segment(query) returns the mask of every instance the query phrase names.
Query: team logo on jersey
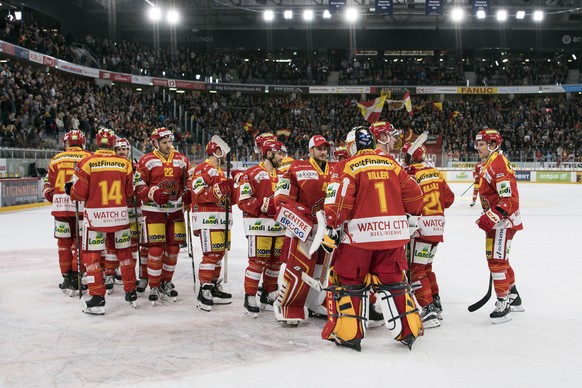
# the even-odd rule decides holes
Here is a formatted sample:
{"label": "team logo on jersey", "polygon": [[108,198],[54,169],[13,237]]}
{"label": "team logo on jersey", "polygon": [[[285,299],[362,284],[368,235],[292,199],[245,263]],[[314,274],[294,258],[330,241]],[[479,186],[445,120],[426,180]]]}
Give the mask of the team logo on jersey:
{"label": "team logo on jersey", "polygon": [[499,182],[495,185],[497,186],[498,195],[501,197],[511,197],[511,187],[508,181],[501,181],[503,182]]}
{"label": "team logo on jersey", "polygon": [[159,187],[165,191],[170,194],[171,201],[172,200],[177,200],[181,191],[176,181],[166,179],[158,184]]}
{"label": "team logo on jersey", "polygon": [[307,180],[316,180],[320,177],[319,176],[317,172],[313,170],[306,170],[302,171],[297,171],[296,176],[298,181]]}
{"label": "team logo on jersey", "polygon": [[289,195],[290,191],[290,180],[287,178],[281,178],[277,184],[276,189],[276,195]]}
{"label": "team logo on jersey", "polygon": [[199,193],[203,188],[207,187],[207,186],[202,177],[198,177],[193,183],[192,185],[194,193]]}
{"label": "team logo on jersey", "polygon": [[241,200],[249,198],[253,193],[251,186],[248,182],[244,182],[239,188],[239,196]]}

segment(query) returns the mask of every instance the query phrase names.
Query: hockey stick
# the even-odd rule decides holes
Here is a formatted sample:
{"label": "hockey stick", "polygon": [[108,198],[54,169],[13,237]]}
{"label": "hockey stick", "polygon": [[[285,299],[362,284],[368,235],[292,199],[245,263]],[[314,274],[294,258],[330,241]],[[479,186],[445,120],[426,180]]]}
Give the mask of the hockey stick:
{"label": "hockey stick", "polygon": [[474,182],[460,195],[462,196],[468,192],[474,185],[475,184]]}
{"label": "hockey stick", "polygon": [[79,233],[79,205],[78,201],[75,201],[75,217],[76,239],[77,255],[78,275],[77,279],[79,295],[79,300],[83,299],[82,298],[82,284],[81,280],[82,276],[81,265],[82,260],[81,257],[81,247]]}
{"label": "hockey stick", "polygon": [[492,294],[493,278],[491,274],[490,275],[488,290],[485,296],[481,299],[475,303],[469,306],[468,309],[469,312],[472,312],[476,311],[482,307],[488,302],[491,297]]}
{"label": "hockey stick", "polygon": [[[193,287],[194,293],[196,290],[196,276],[195,263],[194,259],[192,242],[191,233],[191,220],[190,209],[184,208],[184,217],[186,225],[186,242],[187,246],[188,254],[191,260],[192,271],[193,277]],[[182,174],[183,184],[183,190],[187,193],[187,176],[188,172],[184,166]]]}
{"label": "hockey stick", "polygon": [[413,142],[407,153],[408,154],[412,156],[414,152],[424,144],[428,138],[428,134],[427,132],[423,132],[423,133],[419,135],[417,139]]}
{"label": "hockey stick", "polygon": [[326,229],[325,216],[323,210],[320,210],[316,212],[317,223],[318,227],[316,232],[314,236],[313,242],[309,250],[309,256],[313,255],[319,248],[325,234]]}

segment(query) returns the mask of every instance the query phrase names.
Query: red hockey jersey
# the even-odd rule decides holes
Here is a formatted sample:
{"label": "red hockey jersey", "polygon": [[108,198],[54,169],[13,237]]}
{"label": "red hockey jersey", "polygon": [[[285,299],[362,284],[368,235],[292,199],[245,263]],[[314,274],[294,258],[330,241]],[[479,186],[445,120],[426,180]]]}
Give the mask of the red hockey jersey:
{"label": "red hockey jersey", "polygon": [[315,215],[318,210],[323,210],[323,205],[329,182],[331,178],[331,170],[332,166],[326,162],[323,171],[314,159],[312,158],[306,161],[295,159],[283,177],[279,179],[275,195],[275,199],[277,206],[292,201],[300,203],[310,210],[312,223],[316,223]]}
{"label": "red hockey jersey", "polygon": [[[143,201],[142,210],[157,212],[171,213],[183,209],[183,204],[182,197],[188,178],[188,172],[190,169],[190,162],[186,156],[174,150],[171,151],[167,159],[160,152],[155,150],[151,153],[146,154],[138,161],[138,168],[136,180],[136,191],[140,199]],[[149,190],[154,186],[157,186],[169,193],[171,198],[169,202],[161,206],[152,201],[148,197]]]}
{"label": "red hockey jersey", "polygon": [[243,212],[243,219],[245,230],[245,235],[280,236],[285,235],[285,228],[275,221],[272,217],[261,211],[264,198],[274,197],[277,181],[277,172],[275,169],[272,174],[269,174],[264,166],[263,161],[259,165],[251,167],[244,172],[239,181],[238,194],[238,206]]}
{"label": "red hockey jersey", "polygon": [[372,150],[361,150],[356,155],[341,162],[335,170],[338,174],[329,185],[325,201],[326,225],[337,229],[345,221],[343,242],[364,249],[377,250],[401,247],[409,241],[409,227],[406,214],[420,215],[423,207],[422,191],[418,185],[393,158],[378,155]]}
{"label": "red hockey jersey", "polygon": [[[53,189],[53,197],[51,214],[56,217],[74,217],[76,208],[74,203],[65,192],[64,187],[65,183],[71,180],[75,172],[75,166],[83,159],[92,154],[84,150],[80,147],[68,147],[65,152],[60,152],[51,159],[49,166],[47,175],[44,181],[44,190],[48,190]],[[79,203],[79,211],[83,212],[83,203]]]}
{"label": "red hockey jersey", "polygon": [[443,238],[445,222],[444,213],[444,209],[449,208],[454,202],[455,196],[448,185],[442,173],[435,168],[423,163],[419,163],[410,165],[407,170],[420,186],[423,193],[424,201],[424,206],[421,219],[419,221],[419,231],[423,240],[434,242],[442,242]]}
{"label": "red hockey jersey", "polygon": [[[207,160],[194,168],[192,176],[192,218],[193,222],[192,227],[193,230],[207,229],[219,229],[224,230],[226,223],[226,197],[217,198],[213,189],[213,185],[227,179],[222,169],[216,167]],[[234,197],[232,192],[230,196],[229,217],[229,228],[232,227],[232,205]]]}
{"label": "red hockey jersey", "polygon": [[519,208],[519,195],[516,181],[515,174],[507,158],[498,152],[493,152],[484,164],[481,170],[479,191],[482,208],[485,210],[498,208],[505,214],[510,222],[506,222],[504,228],[509,228],[519,230],[523,229]]}
{"label": "red hockey jersey", "polygon": [[106,232],[112,232],[128,227],[129,222],[128,215],[127,200],[133,193],[133,175],[131,162],[124,158],[116,156],[112,150],[97,150],[94,154],[84,159],[77,165],[75,182],[71,189],[71,199],[85,202],[84,214],[85,220],[91,229]]}

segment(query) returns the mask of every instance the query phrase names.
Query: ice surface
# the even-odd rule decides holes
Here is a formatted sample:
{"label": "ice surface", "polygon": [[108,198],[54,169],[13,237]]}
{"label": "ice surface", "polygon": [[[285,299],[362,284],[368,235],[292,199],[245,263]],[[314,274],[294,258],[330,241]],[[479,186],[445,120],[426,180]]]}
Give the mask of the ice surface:
{"label": "ice surface", "polygon": [[[180,294],[177,303],[165,303],[154,307],[142,296],[135,310],[124,302],[121,287],[107,297],[106,316],[82,315],[79,299],[66,297],[57,287],[60,280],[52,220],[49,207],[0,215],[0,387],[86,387],[90,386],[189,387],[215,386],[236,387],[329,387],[400,387],[408,386],[445,387],[576,387],[582,385],[582,336],[578,331],[582,326],[582,262],[578,245],[582,238],[579,226],[582,219],[582,185],[519,184],[524,230],[515,236],[511,257],[526,312],[512,314],[513,321],[500,325],[492,325],[488,316],[494,305],[493,299],[481,310],[470,314],[466,308],[485,294],[488,280],[483,234],[474,223],[480,210],[469,207],[470,193],[458,198],[447,214],[445,242],[439,248],[434,267],[439,280],[444,310],[442,327],[429,330],[415,344],[412,351],[392,340],[385,327],[370,329],[362,343],[361,353],[320,340],[322,320],[312,319],[298,328],[283,327],[274,321],[272,312],[260,313],[256,320],[243,315],[243,273],[246,266],[246,241],[242,235],[242,220],[237,208],[234,219],[233,248],[229,256],[229,280],[224,289],[234,295],[233,305],[217,306],[209,313],[196,309],[190,260],[186,252],[181,252],[174,281]],[[458,196],[469,184],[451,184]],[[196,266],[200,260],[200,245],[195,241]]]}

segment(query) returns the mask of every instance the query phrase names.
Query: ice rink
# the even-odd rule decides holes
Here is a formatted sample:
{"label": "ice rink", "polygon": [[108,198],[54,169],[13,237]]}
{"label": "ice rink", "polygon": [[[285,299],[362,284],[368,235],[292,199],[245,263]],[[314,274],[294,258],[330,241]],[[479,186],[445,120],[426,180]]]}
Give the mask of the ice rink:
{"label": "ice rink", "polygon": [[[83,315],[79,300],[64,295],[57,286],[61,279],[49,207],[0,214],[0,387],[91,387],[95,386],[184,387],[376,387],[579,387],[582,383],[582,336],[578,331],[582,326],[582,261],[577,247],[582,240],[582,185],[520,183],[521,209],[525,229],[517,234],[512,245],[511,259],[526,312],[512,314],[513,321],[494,326],[488,317],[494,306],[494,298],[481,310],[470,314],[466,308],[485,294],[489,277],[484,254],[484,234],[474,223],[480,213],[479,209],[469,207],[470,193],[459,197],[469,183],[450,184],[457,196],[455,204],[448,210],[445,240],[437,252],[434,268],[439,280],[444,311],[442,327],[428,330],[415,344],[412,351],[395,341],[384,327],[370,329],[362,343],[361,353],[321,340],[322,320],[311,319],[297,328],[283,327],[275,321],[272,312],[261,312],[256,320],[243,315],[243,273],[246,266],[246,240],[242,234],[241,212],[235,207],[233,248],[229,256],[228,279],[225,290],[233,293],[234,304],[216,307],[209,313],[196,309],[190,258],[186,252],[181,252],[174,279],[179,295],[177,302],[153,306],[143,297],[139,297],[137,309],[133,309],[124,302],[121,285],[108,297],[105,316]],[[194,241],[196,267],[200,260],[199,241]]]}

